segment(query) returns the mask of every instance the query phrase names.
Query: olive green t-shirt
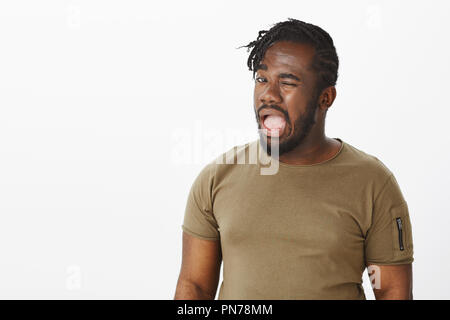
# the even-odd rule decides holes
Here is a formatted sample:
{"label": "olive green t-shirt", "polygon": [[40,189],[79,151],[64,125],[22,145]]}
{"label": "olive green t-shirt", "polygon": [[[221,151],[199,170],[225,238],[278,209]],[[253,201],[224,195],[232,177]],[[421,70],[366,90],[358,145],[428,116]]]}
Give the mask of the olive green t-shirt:
{"label": "olive green t-shirt", "polygon": [[[389,265],[406,264],[413,262],[413,249],[412,232],[407,203],[393,174],[380,160],[335,137],[341,143],[340,150],[331,158],[320,163],[309,165],[289,165],[268,157],[279,166],[276,174],[261,174],[261,168],[266,167],[258,156],[256,163],[251,160],[255,149],[261,154],[267,155],[256,140],[229,150],[203,168],[195,180],[189,193],[182,228],[187,233],[202,239],[220,241],[223,259],[223,280],[220,286],[218,299],[365,299],[362,283],[362,276],[367,264]],[[232,164],[221,159],[235,159]]]}

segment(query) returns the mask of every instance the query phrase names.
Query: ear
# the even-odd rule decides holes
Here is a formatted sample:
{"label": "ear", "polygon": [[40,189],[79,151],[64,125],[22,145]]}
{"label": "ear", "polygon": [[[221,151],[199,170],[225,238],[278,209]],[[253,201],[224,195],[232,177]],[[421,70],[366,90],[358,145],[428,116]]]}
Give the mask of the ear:
{"label": "ear", "polygon": [[325,111],[332,105],[336,97],[336,89],[334,86],[330,86],[330,87],[325,88],[322,92],[319,99],[319,107]]}

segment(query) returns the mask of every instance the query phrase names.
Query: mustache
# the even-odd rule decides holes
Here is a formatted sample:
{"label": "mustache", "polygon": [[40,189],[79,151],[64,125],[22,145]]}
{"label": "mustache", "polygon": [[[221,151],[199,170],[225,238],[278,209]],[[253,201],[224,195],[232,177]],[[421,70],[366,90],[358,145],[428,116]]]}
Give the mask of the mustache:
{"label": "mustache", "polygon": [[269,104],[271,105],[265,104],[263,104],[263,105],[259,107],[257,111],[257,115],[259,115],[261,110],[266,109],[274,109],[282,113],[284,116],[286,120],[286,122],[290,124],[290,120],[289,115],[286,110],[283,109],[277,105]]}

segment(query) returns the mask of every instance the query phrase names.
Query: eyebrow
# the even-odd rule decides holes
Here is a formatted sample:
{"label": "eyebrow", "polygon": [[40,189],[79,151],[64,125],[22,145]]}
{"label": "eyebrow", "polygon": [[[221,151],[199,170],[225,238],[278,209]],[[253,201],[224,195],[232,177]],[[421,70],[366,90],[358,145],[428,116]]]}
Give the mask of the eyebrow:
{"label": "eyebrow", "polygon": [[279,78],[287,78],[295,80],[300,81],[300,78],[299,78],[293,74],[289,73],[280,73],[279,76]]}
{"label": "eyebrow", "polygon": [[[281,73],[277,76],[279,76],[279,78],[287,78],[299,81],[301,81],[300,78],[295,75],[291,73]],[[259,64],[255,69],[255,72],[261,69],[262,70],[268,70],[267,65],[263,64]]]}

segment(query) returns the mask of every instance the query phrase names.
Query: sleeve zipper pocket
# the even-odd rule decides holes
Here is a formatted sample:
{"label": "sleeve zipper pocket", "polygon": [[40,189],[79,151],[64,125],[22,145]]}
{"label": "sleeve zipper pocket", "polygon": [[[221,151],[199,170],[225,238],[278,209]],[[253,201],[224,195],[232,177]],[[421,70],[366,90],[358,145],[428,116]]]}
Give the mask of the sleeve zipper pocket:
{"label": "sleeve zipper pocket", "polygon": [[403,228],[402,221],[400,217],[399,216],[396,220],[398,232],[399,247],[402,252],[404,250],[403,239]]}

